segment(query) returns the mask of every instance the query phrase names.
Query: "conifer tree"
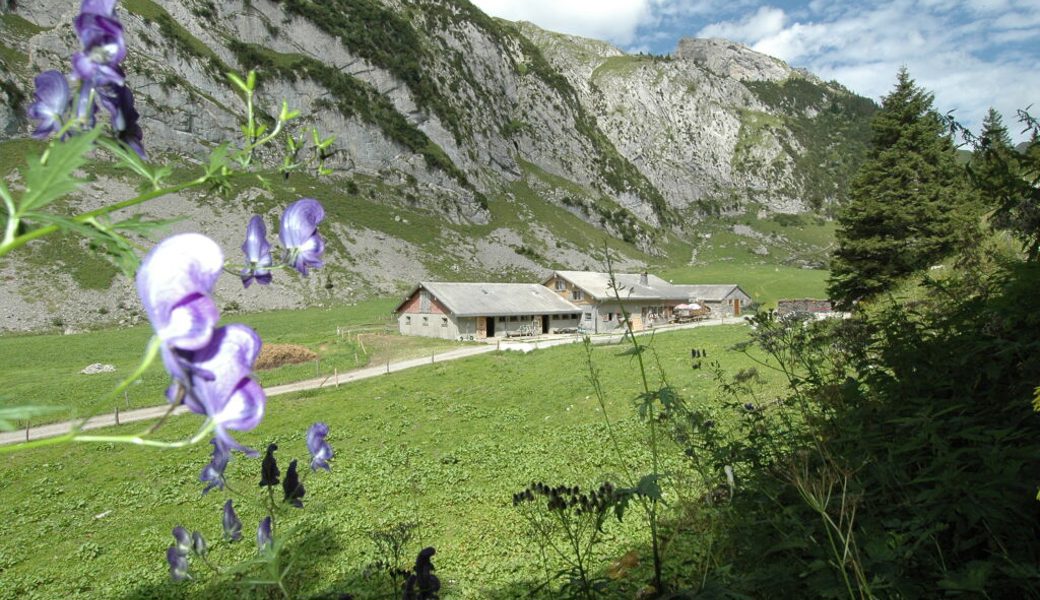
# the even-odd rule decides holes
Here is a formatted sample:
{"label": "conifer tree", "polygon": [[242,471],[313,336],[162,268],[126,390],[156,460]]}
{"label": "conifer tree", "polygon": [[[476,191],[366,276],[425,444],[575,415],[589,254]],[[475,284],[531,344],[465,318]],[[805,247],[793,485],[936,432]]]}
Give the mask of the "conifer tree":
{"label": "conifer tree", "polygon": [[987,208],[991,210],[990,223],[994,228],[1008,230],[1023,241],[1029,258],[1035,261],[1040,255],[1040,196],[1036,184],[1040,176],[1040,140],[1035,122],[1027,113],[1022,113],[1022,119],[1029,127],[1031,138],[1024,146],[1024,151],[1020,152],[1012,145],[1012,141],[999,113],[991,108],[983,121],[981,133],[975,141],[975,150],[969,169],[974,184],[984,198]]}
{"label": "conifer tree", "polygon": [[963,169],[956,162],[956,150],[943,122],[933,108],[933,96],[917,86],[905,69],[901,69],[894,89],[884,100],[872,123],[873,146],[850,186],[849,203],[839,218],[838,245],[832,256],[832,272],[827,291],[839,307],[849,307],[856,302],[889,290],[902,279],[933,264],[953,251],[971,219],[968,215],[971,195]]}

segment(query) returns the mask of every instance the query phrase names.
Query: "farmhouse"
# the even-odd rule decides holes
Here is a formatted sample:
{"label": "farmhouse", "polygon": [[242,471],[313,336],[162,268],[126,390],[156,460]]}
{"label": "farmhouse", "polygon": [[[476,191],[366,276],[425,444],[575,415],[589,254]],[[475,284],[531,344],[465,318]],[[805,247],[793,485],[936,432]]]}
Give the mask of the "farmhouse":
{"label": "farmhouse", "polygon": [[689,300],[686,292],[656,276],[647,274],[613,274],[619,289],[617,295],[611,287],[611,274],[601,272],[571,271],[556,271],[542,284],[562,298],[581,308],[581,328],[590,333],[610,332],[623,328],[624,324],[621,308],[617,300],[619,296],[632,320],[632,329],[637,331],[669,322],[673,314],[674,307]]}
{"label": "farmhouse", "polygon": [[739,316],[751,303],[751,297],[736,284],[721,284],[701,285],[677,284],[673,287],[680,289],[685,295],[686,299],[690,302],[701,304],[710,309],[713,316]]}
{"label": "farmhouse", "polygon": [[488,338],[553,333],[560,329],[574,329],[578,327],[581,309],[543,286],[537,284],[497,283],[421,282],[396,309],[401,334],[452,339],[476,340]]}

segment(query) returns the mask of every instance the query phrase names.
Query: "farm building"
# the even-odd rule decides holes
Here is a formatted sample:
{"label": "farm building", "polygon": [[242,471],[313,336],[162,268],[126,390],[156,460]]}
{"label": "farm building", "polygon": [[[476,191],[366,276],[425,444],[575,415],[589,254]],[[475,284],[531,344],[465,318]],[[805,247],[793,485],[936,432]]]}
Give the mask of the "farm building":
{"label": "farm building", "polygon": [[679,289],[685,294],[685,298],[690,302],[700,303],[710,309],[712,316],[740,316],[752,302],[751,297],[736,284],[709,284],[703,285],[677,284],[673,286]]}
{"label": "farm building", "polygon": [[488,338],[553,333],[560,329],[572,329],[578,327],[581,308],[565,300],[545,287],[537,284],[494,283],[421,282],[395,310],[401,334],[452,339],[474,340]]}
{"label": "farm building", "polygon": [[668,322],[672,317],[674,307],[689,300],[686,292],[656,276],[647,274],[614,274],[614,278],[620,288],[618,295],[610,286],[611,278],[610,273],[578,271],[556,271],[542,284],[562,298],[581,308],[581,328],[590,333],[599,333],[615,331],[624,327],[621,307],[616,299],[619,295],[632,320],[632,329],[637,331]]}

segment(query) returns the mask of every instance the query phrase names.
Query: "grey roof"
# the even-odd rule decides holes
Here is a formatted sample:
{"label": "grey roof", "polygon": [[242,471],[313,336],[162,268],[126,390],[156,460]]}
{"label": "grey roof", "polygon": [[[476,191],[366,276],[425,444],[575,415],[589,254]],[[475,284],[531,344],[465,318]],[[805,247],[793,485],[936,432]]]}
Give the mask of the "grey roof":
{"label": "grey roof", "polygon": [[[614,278],[620,288],[619,293],[622,300],[671,300],[684,301],[689,300],[686,292],[677,288],[663,279],[654,275],[647,275],[647,284],[641,284],[641,274],[627,274],[615,273]],[[583,290],[597,300],[611,300],[615,298],[615,292],[610,287],[610,273],[579,271],[556,271],[555,275],[564,279]]]}
{"label": "grey roof", "polygon": [[581,309],[540,284],[508,283],[420,282],[416,290],[409,294],[409,298],[419,289],[426,289],[457,317],[490,316],[536,315],[579,313]]}
{"label": "grey roof", "polygon": [[734,292],[738,290],[744,296],[750,299],[750,296],[745,292],[736,284],[675,284],[674,287],[681,289],[687,296],[691,300],[719,301],[734,297]]}

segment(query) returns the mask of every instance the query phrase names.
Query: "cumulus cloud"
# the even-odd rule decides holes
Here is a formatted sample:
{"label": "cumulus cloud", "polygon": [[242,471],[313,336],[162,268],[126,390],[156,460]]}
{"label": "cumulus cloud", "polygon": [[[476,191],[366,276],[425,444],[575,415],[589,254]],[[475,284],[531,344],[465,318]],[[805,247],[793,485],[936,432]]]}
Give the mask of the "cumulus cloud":
{"label": "cumulus cloud", "polygon": [[840,83],[868,97],[879,98],[891,91],[898,68],[906,66],[919,85],[935,93],[937,110],[950,111],[966,125],[977,127],[989,106],[999,109],[1010,121],[1016,110],[1037,102],[1040,78],[1036,69],[1036,51],[1016,50],[1015,45],[1040,44],[1040,12],[1034,0],[1016,3],[1012,0],[963,0],[956,2],[931,0],[903,1],[873,5],[827,2],[813,3],[796,19],[779,8],[764,6],[749,15],[709,24],[698,30],[698,37],[726,37]]}

